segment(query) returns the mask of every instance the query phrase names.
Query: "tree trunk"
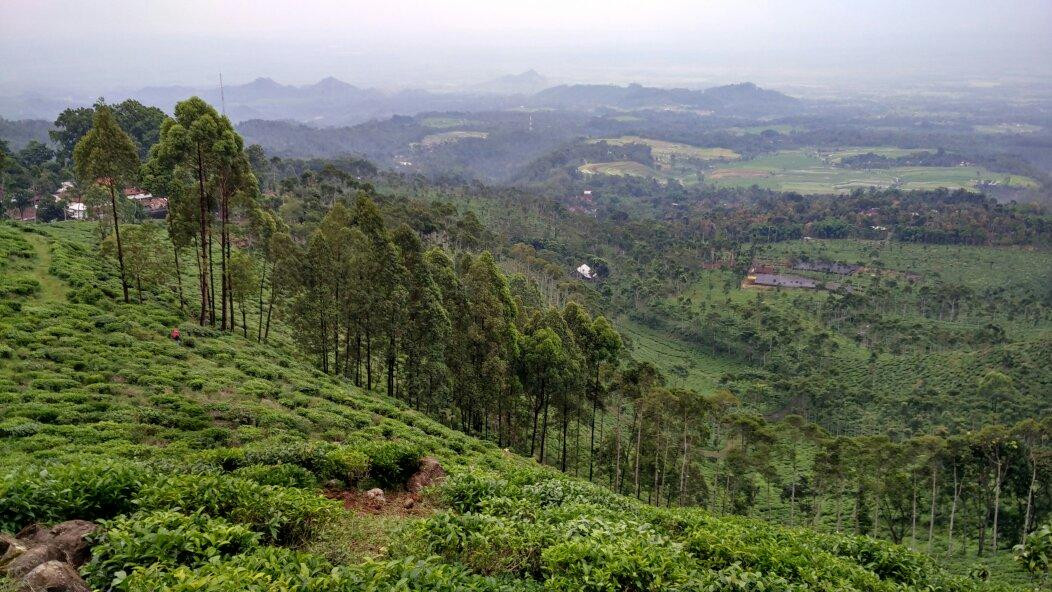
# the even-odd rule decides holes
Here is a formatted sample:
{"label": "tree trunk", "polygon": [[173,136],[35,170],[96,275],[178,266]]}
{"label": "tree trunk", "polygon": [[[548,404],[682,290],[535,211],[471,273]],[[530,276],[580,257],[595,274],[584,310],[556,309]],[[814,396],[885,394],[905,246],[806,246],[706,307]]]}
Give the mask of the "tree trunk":
{"label": "tree trunk", "polygon": [[953,531],[959,497],[961,490],[961,485],[959,481],[958,468],[956,464],[954,466],[954,475],[953,494],[951,506],[951,511],[949,521],[947,539],[947,557],[952,553],[953,539]]}
{"label": "tree trunk", "polygon": [[1029,488],[1028,489],[1022,531],[1021,544],[1025,544],[1030,526],[1032,505],[1034,493],[1036,487],[1037,467],[1036,461],[1032,459],[1032,471]]}
{"label": "tree trunk", "polygon": [[179,256],[179,250],[173,241],[174,262],[177,280],[178,292],[180,303],[180,309],[185,315],[186,309],[186,304],[181,277],[181,266]]}
{"label": "tree trunk", "polygon": [[[228,324],[227,307],[228,298],[230,298],[227,269],[227,209],[226,207],[227,197],[222,194],[226,192],[221,189],[220,202],[220,219],[221,275],[221,317],[220,326],[221,330],[233,329],[232,323],[233,319],[232,313]],[[231,299],[231,309],[233,304]]]}
{"label": "tree trunk", "polygon": [[258,308],[258,319],[257,342],[262,342],[264,309],[264,292],[267,264],[265,257],[262,262],[262,267],[259,291]]}
{"label": "tree trunk", "polygon": [[124,261],[123,256],[122,243],[119,230],[119,226],[118,211],[115,190],[115,182],[112,178],[109,184],[112,212],[119,264],[124,301],[126,303],[130,303],[129,296],[128,286],[126,278]]}
{"label": "tree trunk", "polygon": [[208,278],[209,261],[208,244],[208,199],[205,187],[204,175],[205,176],[203,157],[200,146],[197,146],[197,165],[199,192],[199,247],[200,253],[199,282],[201,294],[201,307],[199,317],[199,324],[203,326],[206,322],[206,316],[209,309]]}
{"label": "tree trunk", "polygon": [[1000,500],[1002,481],[1004,473],[1002,469],[1004,462],[999,459],[995,466],[995,486],[994,501],[991,546],[992,553],[996,555],[998,548],[998,525]]}
{"label": "tree trunk", "polygon": [[937,488],[937,474],[936,467],[933,465],[932,472],[932,486],[931,501],[929,523],[929,530],[927,544],[927,552],[930,556],[932,549],[932,544],[934,536],[934,526],[936,510]]}
{"label": "tree trunk", "polygon": [[634,486],[636,499],[640,499],[641,492],[640,485],[640,473],[641,439],[644,415],[642,406],[641,404],[637,414],[638,415],[636,435],[634,471]]}

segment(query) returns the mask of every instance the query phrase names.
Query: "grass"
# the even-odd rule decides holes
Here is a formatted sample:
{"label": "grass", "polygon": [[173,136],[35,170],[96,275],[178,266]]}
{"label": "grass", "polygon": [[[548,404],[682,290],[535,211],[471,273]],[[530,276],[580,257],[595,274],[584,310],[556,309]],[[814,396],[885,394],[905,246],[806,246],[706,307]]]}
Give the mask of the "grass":
{"label": "grass", "polygon": [[474,131],[448,131],[425,136],[418,144],[424,148],[429,149],[444,144],[458,142],[467,139],[484,139],[488,137],[488,132]]}
{"label": "grass", "polygon": [[56,277],[48,273],[52,260],[50,245],[46,239],[39,235],[26,235],[27,240],[32,244],[35,257],[32,272],[33,276],[40,282],[41,289],[39,297],[46,301],[58,301],[66,299],[67,287]]}
{"label": "grass", "polygon": [[[787,241],[763,246],[762,256],[780,259],[803,257],[863,265],[875,269],[885,269],[919,274],[928,282],[946,282],[964,285],[976,290],[1001,288],[1022,289],[1037,289],[1048,286],[1052,272],[1052,251],[1030,247],[949,245],[937,245],[850,239],[829,240]],[[863,288],[870,277],[862,274],[857,279]]]}
{"label": "grass", "polygon": [[426,117],[420,120],[420,124],[426,127],[437,129],[445,129],[463,126],[470,123],[468,120],[459,118],[435,116],[433,117]]}
{"label": "grass", "polygon": [[712,160],[735,160],[740,158],[740,154],[730,149],[715,147],[699,147],[686,144],[652,139],[636,136],[623,136],[618,138],[609,138],[595,139],[588,141],[592,143],[605,142],[612,145],[643,144],[651,148],[655,162],[664,167],[672,166],[676,159],[695,159],[707,161]]}
{"label": "grass", "polygon": [[633,161],[615,161],[617,162],[591,163],[581,165],[578,169],[581,173],[588,174],[599,174],[619,176],[629,176],[650,177],[664,180],[664,176],[657,171],[641,163]]}
{"label": "grass", "polygon": [[754,185],[777,191],[792,191],[805,194],[828,193],[847,193],[857,188],[872,187],[897,187],[908,190],[933,189],[943,187],[951,189],[975,189],[981,181],[1016,186],[1036,186],[1036,181],[1025,177],[994,172],[979,166],[943,167],[899,167],[863,170],[842,168],[834,166],[842,157],[869,152],[883,153],[888,156],[896,156],[910,152],[898,149],[860,147],[827,152],[821,152],[810,149],[785,150],[763,155],[751,160],[728,163],[706,173],[706,180],[717,185],[746,187]]}
{"label": "grass", "polygon": [[672,386],[691,389],[704,394],[710,394],[719,388],[719,381],[724,374],[739,372],[749,367],[742,363],[726,358],[711,355],[695,346],[678,340],[625,318],[619,318],[616,323],[619,331],[626,337],[630,344],[629,350],[634,359],[651,363],[664,372]]}

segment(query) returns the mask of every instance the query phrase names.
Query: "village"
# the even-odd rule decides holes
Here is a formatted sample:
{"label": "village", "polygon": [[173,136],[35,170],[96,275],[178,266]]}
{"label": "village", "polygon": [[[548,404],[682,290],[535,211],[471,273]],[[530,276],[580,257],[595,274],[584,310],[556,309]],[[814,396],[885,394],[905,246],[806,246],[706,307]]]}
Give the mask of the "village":
{"label": "village", "polygon": [[[81,220],[97,219],[101,216],[100,207],[111,207],[107,204],[90,204],[85,199],[86,191],[81,190],[73,181],[63,181],[53,194],[37,194],[19,207],[18,203],[13,201],[8,204],[7,218],[23,221]],[[167,197],[156,196],[143,189],[134,186],[124,188],[120,193],[133,204],[139,218],[163,219],[167,216],[168,202]]]}

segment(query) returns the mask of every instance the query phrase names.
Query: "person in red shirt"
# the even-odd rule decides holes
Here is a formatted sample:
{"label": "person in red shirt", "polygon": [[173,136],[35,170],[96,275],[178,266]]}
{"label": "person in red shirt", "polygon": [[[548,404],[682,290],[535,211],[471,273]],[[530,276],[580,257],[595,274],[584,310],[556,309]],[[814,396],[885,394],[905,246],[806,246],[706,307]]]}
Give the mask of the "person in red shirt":
{"label": "person in red shirt", "polygon": [[171,339],[178,343],[180,342],[180,333],[177,327],[172,329],[171,334]]}

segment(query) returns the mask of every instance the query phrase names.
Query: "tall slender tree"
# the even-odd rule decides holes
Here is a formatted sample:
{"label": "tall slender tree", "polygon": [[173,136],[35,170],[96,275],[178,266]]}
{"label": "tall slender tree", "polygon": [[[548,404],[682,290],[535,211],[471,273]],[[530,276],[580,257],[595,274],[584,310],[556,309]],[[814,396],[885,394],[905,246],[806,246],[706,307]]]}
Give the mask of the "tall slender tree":
{"label": "tall slender tree", "polygon": [[138,152],[134,141],[118,125],[111,109],[103,103],[96,107],[91,128],[88,132],[75,146],[73,156],[77,176],[83,184],[101,183],[109,189],[118,262],[119,262],[124,301],[129,302],[128,286],[125,270],[123,250],[120,234],[118,199],[117,193],[122,190],[126,183],[136,178],[139,166]]}

